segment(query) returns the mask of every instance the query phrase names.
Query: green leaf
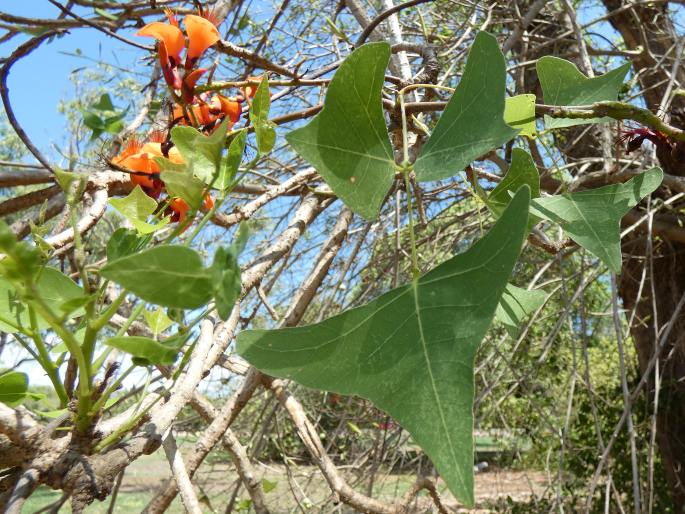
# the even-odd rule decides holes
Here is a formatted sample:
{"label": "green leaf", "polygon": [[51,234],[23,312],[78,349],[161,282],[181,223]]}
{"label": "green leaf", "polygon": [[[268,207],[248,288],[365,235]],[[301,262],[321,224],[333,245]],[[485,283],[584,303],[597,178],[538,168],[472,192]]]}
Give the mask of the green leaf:
{"label": "green leaf", "polygon": [[265,478],[261,481],[262,488],[264,493],[266,494],[274,490],[277,486],[278,482],[276,481],[271,481]]}
{"label": "green leaf", "polygon": [[210,273],[204,268],[200,256],[193,250],[184,246],[162,245],[110,262],[100,270],[102,276],[115,282],[147,302],[168,307],[192,309],[204,306],[211,298],[213,286]]}
{"label": "green leaf", "polygon": [[19,405],[27,397],[28,387],[28,377],[25,373],[13,371],[0,375],[0,402],[12,407]]}
{"label": "green leaf", "polygon": [[519,332],[519,328],[522,322],[527,316],[535,311],[545,302],[547,295],[543,290],[527,290],[508,284],[501,298],[496,310],[495,319],[504,325],[505,328],[512,338],[516,338]]}
{"label": "green leaf", "polygon": [[[525,151],[519,148],[512,149],[512,159],[509,169],[503,179],[490,194],[486,202],[491,211],[497,216],[500,216],[510,201],[514,193],[522,186],[526,185],[530,188],[532,199],[540,197],[540,179],[538,170],[531,156]],[[529,229],[539,220],[530,214],[529,219]]]}
{"label": "green leaf", "polygon": [[356,213],[368,220],[376,218],[395,175],[395,164],[381,103],[381,93],[386,68],[390,54],[390,46],[383,42],[365,44],[350,54],[337,70],[327,91],[323,109],[310,123],[287,134],[286,139],[297,153],[313,165],[340,199]]}
{"label": "green leaf", "polygon": [[102,111],[114,111],[115,108],[111,99],[110,95],[107,93],[105,93],[100,96],[100,100],[91,106],[91,108]]}
{"label": "green leaf", "polygon": [[76,196],[80,196],[80,188],[87,182],[88,176],[84,173],[68,172],[57,168],[59,169],[55,169],[55,177],[57,182],[65,193],[69,195],[74,193],[73,185],[78,182],[78,184],[75,188],[76,192]]}
{"label": "green leaf", "polygon": [[[53,267],[45,267],[41,271],[36,284],[39,296],[53,311],[57,315],[62,314],[59,307],[66,305],[75,300],[80,301],[85,298],[83,289],[72,280]],[[0,317],[22,327],[30,327],[29,311],[27,306],[19,299],[15,290],[11,283],[3,278],[0,278]],[[14,333],[18,330],[0,320],[0,330],[10,333]],[[68,313],[68,318],[74,318],[84,314],[83,308],[77,308]],[[42,318],[37,315],[37,324],[39,329],[43,330],[51,326]]]}
{"label": "green leaf", "polygon": [[143,311],[144,317],[148,325],[154,334],[157,335],[163,332],[173,324],[173,322],[162,308],[158,307],[155,311]]}
{"label": "green leaf", "polygon": [[487,234],[466,252],[455,256],[412,283],[390,291],[366,305],[347,311],[315,325],[275,330],[254,330],[240,332],[237,337],[237,352],[268,375],[291,379],[308,387],[367,398],[401,424],[430,457],[453,494],[464,503],[473,505],[473,415],[474,381],[473,372],[475,353],[493,318],[497,305],[518,257],[524,239],[530,193],[523,187],[515,196],[504,214]]}
{"label": "green leaf", "polygon": [[241,291],[241,278],[240,269],[237,259],[245,247],[249,234],[249,228],[244,222],[240,227],[235,237],[233,244],[228,248],[220,247],[216,250],[213,263],[210,269],[212,275],[213,293],[217,311],[223,320],[227,319]]}
{"label": "green leaf", "polygon": [[110,198],[109,203],[133,225],[140,234],[148,234],[160,229],[169,223],[170,218],[165,218],[154,224],[147,223],[148,218],[157,208],[157,202],[142,191],[141,187],[137,185],[126,198]]}
{"label": "green leaf", "polygon": [[416,176],[419,181],[431,181],[450,177],[462,170],[473,161],[515,137],[518,132],[504,122],[506,68],[504,58],[495,38],[486,32],[479,32],[469,53],[464,73],[452,97],[448,103],[429,139],[423,147],[415,165]]}
{"label": "green leaf", "polygon": [[125,228],[119,228],[112,234],[107,243],[106,251],[108,260],[113,261],[125,256],[133,253],[139,249],[143,239],[136,231]]}
{"label": "green leaf", "polygon": [[257,89],[250,108],[250,119],[254,127],[258,153],[262,155],[269,153],[273,148],[276,138],[275,124],[269,121],[268,117],[270,109],[270,98],[268,76],[264,75]]}
{"label": "green leaf", "polygon": [[171,196],[178,197],[186,201],[192,210],[198,210],[201,206],[205,189],[205,184],[194,176],[187,172],[167,171],[162,171],[160,177]]}
{"label": "green leaf", "polygon": [[135,357],[142,360],[137,360],[141,365],[158,364],[170,365],[174,363],[179,352],[179,348],[177,347],[155,341],[149,338],[138,336],[125,336],[121,337],[113,337],[104,341],[105,345],[118,349]]}
{"label": "green leaf", "polygon": [[227,155],[222,164],[220,175],[214,184],[215,189],[225,190],[232,186],[242,161],[247,140],[247,129],[242,129],[236,133],[230,143]]}
{"label": "green leaf", "polygon": [[513,128],[520,130],[519,134],[530,138],[534,138],[537,132],[536,126],[535,107],[536,98],[534,94],[523,94],[506,98],[504,112],[504,121]]}
{"label": "green leaf", "polygon": [[[545,56],[538,60],[536,66],[538,76],[543,92],[544,103],[549,105],[572,106],[589,105],[596,102],[616,100],[626,75],[631,65],[627,63],[603,75],[588,79],[573,63],[557,57]],[[591,123],[596,123],[613,121],[609,118],[577,119],[564,119],[545,116],[545,127],[552,129]]]}
{"label": "green leaf", "polygon": [[228,124],[228,118],[210,135],[206,136],[194,128],[185,126],[174,127],[171,131],[171,138],[181,154],[190,174],[195,176],[208,184],[212,183],[220,168],[222,153],[224,148]]}
{"label": "green leaf", "polygon": [[[92,130],[95,135],[96,130],[100,132],[105,129],[104,122],[100,116],[92,112],[86,110],[82,110],[83,119],[84,125]],[[95,139],[97,136],[93,135],[91,139]]]}
{"label": "green leaf", "polygon": [[616,273],[621,271],[620,219],[644,197],[655,191],[662,181],[664,172],[659,168],[653,168],[624,183],[609,185],[595,189],[564,194],[533,200],[531,207],[531,213],[541,218],[557,223],[571,239],[598,257],[612,271]]}

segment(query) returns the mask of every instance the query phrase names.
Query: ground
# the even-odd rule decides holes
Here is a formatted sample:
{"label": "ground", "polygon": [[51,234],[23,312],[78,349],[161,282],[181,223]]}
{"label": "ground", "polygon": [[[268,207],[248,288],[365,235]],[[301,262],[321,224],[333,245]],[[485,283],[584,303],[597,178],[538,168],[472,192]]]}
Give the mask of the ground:
{"label": "ground", "polygon": [[[257,471],[264,481],[268,504],[274,513],[299,512],[292,498],[294,490],[303,506],[320,503],[331,495],[317,469],[311,466],[287,466],[266,464],[258,466]],[[141,512],[160,483],[169,476],[168,465],[162,451],[140,458],[128,468],[113,512],[131,514]],[[537,472],[489,471],[476,475],[476,496],[478,508],[472,512],[490,512],[483,508],[488,502],[509,497],[517,501],[530,499],[532,494],[542,494],[547,484],[546,476]],[[223,512],[232,493],[237,477],[231,466],[218,462],[204,467],[196,483],[201,484],[198,494],[207,496],[204,502],[205,513]],[[390,475],[379,475],[374,487],[374,496],[388,500],[401,496],[414,479],[411,475],[394,474]],[[37,491],[28,501],[23,512],[32,514],[61,497],[58,492],[44,488]],[[103,514],[108,511],[110,500],[96,502],[86,509],[87,514]],[[239,512],[248,512],[249,506],[245,492],[242,488],[234,509]],[[177,497],[168,513],[183,513],[184,509]],[[445,489],[444,484],[439,483],[446,504],[457,506]],[[355,480],[354,470],[346,470],[350,480]],[[67,504],[61,509],[60,513],[71,512]],[[366,491],[366,485],[358,485],[360,491]],[[290,470],[291,482],[287,481]]]}

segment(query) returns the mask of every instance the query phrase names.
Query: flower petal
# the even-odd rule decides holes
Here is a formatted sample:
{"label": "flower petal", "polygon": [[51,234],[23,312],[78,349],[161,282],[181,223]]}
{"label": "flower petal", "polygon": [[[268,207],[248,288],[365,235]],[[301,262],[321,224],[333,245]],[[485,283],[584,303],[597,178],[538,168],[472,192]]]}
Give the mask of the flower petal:
{"label": "flower petal", "polygon": [[221,107],[221,111],[229,118],[232,123],[238,122],[241,116],[242,112],[241,103],[237,101],[227,98],[221,95],[217,95]]}
{"label": "flower petal", "polygon": [[211,46],[217,43],[220,39],[220,35],[216,27],[211,22],[204,18],[196,15],[187,15],[185,18],[185,26],[189,41],[186,57],[186,69],[191,68],[195,61]]}
{"label": "flower petal", "polygon": [[143,27],[137,34],[139,36],[148,37],[152,37],[159,41],[164,43],[169,56],[174,58],[176,64],[180,64],[180,54],[185,46],[185,39],[181,30],[176,26],[160,22],[153,22]]}

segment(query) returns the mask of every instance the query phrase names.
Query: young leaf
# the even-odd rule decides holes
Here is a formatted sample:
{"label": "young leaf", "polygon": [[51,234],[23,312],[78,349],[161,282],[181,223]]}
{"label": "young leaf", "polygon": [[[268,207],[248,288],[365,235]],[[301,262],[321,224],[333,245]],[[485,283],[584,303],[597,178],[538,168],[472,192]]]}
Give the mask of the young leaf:
{"label": "young leaf", "polygon": [[[41,271],[36,284],[39,296],[47,305],[51,307],[56,315],[61,316],[60,307],[72,301],[79,301],[84,298],[84,290],[69,278],[53,267],[45,267]],[[30,327],[29,311],[27,306],[19,299],[13,286],[6,279],[0,278],[0,317],[20,326]],[[0,330],[10,333],[16,333],[17,329],[0,321]],[[68,314],[69,319],[83,315],[83,308],[77,308]],[[47,329],[50,325],[38,315],[37,324],[39,329]]]}
{"label": "young leaf", "polygon": [[138,361],[141,365],[158,364],[170,365],[174,363],[179,352],[179,348],[177,347],[155,341],[149,338],[138,336],[126,336],[122,337],[113,337],[104,341],[105,345],[118,349],[135,357],[143,361]]}
{"label": "young leaf", "polygon": [[[600,101],[611,101],[616,100],[626,75],[631,65],[627,63],[603,75],[588,79],[573,63],[557,57],[545,56],[537,61],[536,68],[543,94],[544,103],[549,105],[570,106],[588,105]],[[579,119],[564,119],[545,116],[545,126],[550,129],[574,126],[583,124],[613,121],[609,118]]]}
{"label": "young leaf", "polygon": [[220,247],[216,250],[213,263],[210,269],[212,276],[213,292],[217,311],[223,320],[227,319],[241,291],[241,280],[240,269],[237,259],[240,254],[243,250],[247,242],[249,235],[249,230],[246,224],[241,224],[233,243],[229,248]]}
{"label": "young leaf", "polygon": [[201,258],[194,250],[182,246],[162,245],[145,250],[139,253],[123,257],[104,266],[100,272],[102,276],[119,284],[145,301],[163,306],[192,309],[204,306],[210,300],[212,293],[212,282],[210,273],[203,266]]}
{"label": "young leaf", "polygon": [[113,261],[130,254],[134,253],[139,247],[143,238],[139,236],[136,231],[123,228],[119,228],[112,234],[107,243],[106,251],[108,260]]}
{"label": "young leaf", "polygon": [[109,203],[133,225],[140,234],[148,234],[160,229],[169,223],[169,218],[165,218],[154,224],[147,223],[147,218],[157,209],[157,202],[144,193],[140,186],[136,186],[126,198],[110,198]]}
{"label": "young leaf", "polygon": [[495,313],[495,319],[503,324],[510,336],[515,339],[518,335],[520,326],[525,317],[537,310],[546,301],[547,295],[543,290],[527,290],[508,284],[500,300]]}
{"label": "young leaf", "polygon": [[155,335],[157,335],[163,332],[174,323],[160,306],[154,311],[143,311],[144,317],[148,325]]}
{"label": "young leaf", "polygon": [[271,481],[265,478],[264,477],[261,481],[262,488],[265,494],[266,494],[274,490],[277,486],[278,482],[276,481]]}
{"label": "young leaf", "polygon": [[416,176],[419,181],[432,181],[449,177],[464,169],[471,162],[513,138],[519,132],[504,122],[506,68],[504,58],[495,38],[486,32],[479,32],[469,53],[463,75],[454,93],[427,142],[423,147],[415,165]]}
{"label": "young leaf", "polygon": [[259,154],[262,155],[269,153],[273,148],[276,137],[275,126],[268,118],[270,107],[270,98],[268,77],[265,74],[258,87],[250,108],[250,119],[254,127],[257,146]]}
{"label": "young leaf", "polygon": [[315,325],[284,329],[242,331],[237,338],[237,352],[268,375],[295,380],[304,386],[367,398],[401,424],[430,457],[453,494],[464,503],[473,505],[473,413],[474,383],[473,370],[476,351],[492,320],[498,303],[518,256],[525,236],[530,194],[527,188],[522,188],[515,196],[504,214],[487,234],[467,251],[450,259],[412,283],[393,290],[365,305],[345,312]]}
{"label": "young leaf", "polygon": [[162,171],[160,177],[164,183],[167,190],[171,196],[178,197],[186,201],[192,210],[198,210],[202,203],[205,184],[188,172],[166,171]]}
{"label": "young leaf", "polygon": [[330,83],[324,102],[324,108],[310,123],[287,134],[286,139],[296,152],[313,165],[340,199],[356,213],[368,220],[376,218],[395,175],[395,164],[382,109],[381,94],[385,71],[390,55],[390,46],[383,42],[365,44],[350,54],[340,66]]}
{"label": "young leaf", "polygon": [[220,190],[224,190],[231,187],[239,169],[243,156],[247,140],[247,129],[242,129],[235,134],[229,146],[227,155],[222,164],[221,170],[218,178],[215,182],[213,187]]}
{"label": "young leaf", "polygon": [[519,134],[530,138],[534,138],[537,132],[536,126],[535,109],[535,104],[536,98],[534,94],[522,94],[515,96],[506,98],[504,112],[504,121],[513,128],[520,130]]}
{"label": "young leaf", "polygon": [[107,93],[103,93],[97,103],[92,104],[91,108],[101,111],[114,111],[115,109],[114,105],[109,94]]}
{"label": "young leaf", "polygon": [[219,170],[228,126],[228,119],[225,119],[210,136],[206,136],[194,128],[185,126],[174,127],[171,131],[171,138],[181,154],[187,167],[187,171],[207,184],[211,184]]}
{"label": "young leaf", "polygon": [[0,402],[12,407],[19,405],[27,396],[28,386],[28,377],[25,373],[12,371],[0,375]]}
{"label": "young leaf", "polygon": [[[513,194],[522,186],[527,185],[531,191],[531,197],[534,199],[540,197],[540,179],[538,170],[531,156],[525,151],[519,148],[512,149],[512,157],[509,169],[502,180],[490,194],[486,202],[487,206],[496,216],[500,216],[510,201]],[[529,229],[539,220],[530,214],[529,219]]]}
{"label": "young leaf", "polygon": [[531,204],[531,213],[541,218],[557,223],[571,239],[598,257],[613,272],[617,273],[621,271],[620,219],[643,198],[657,189],[664,177],[661,168],[653,168],[624,183],[609,185],[595,189],[563,194],[534,200]]}

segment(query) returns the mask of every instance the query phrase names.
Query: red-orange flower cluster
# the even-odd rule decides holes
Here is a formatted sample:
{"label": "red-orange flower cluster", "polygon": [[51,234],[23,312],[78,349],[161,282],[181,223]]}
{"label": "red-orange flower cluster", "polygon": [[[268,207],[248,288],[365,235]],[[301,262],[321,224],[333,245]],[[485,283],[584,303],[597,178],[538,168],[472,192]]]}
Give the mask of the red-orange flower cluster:
{"label": "red-orange flower cluster", "polygon": [[[160,165],[155,161],[155,157],[165,157],[177,164],[184,164],[183,158],[176,147],[172,147],[165,155],[162,149],[164,138],[163,133],[155,132],[150,137],[148,141],[144,143],[135,138],[131,138],[121,153],[112,160],[114,164],[129,171],[133,183],[140,186],[147,195],[157,200],[166,187],[160,177]],[[189,209],[188,205],[182,198],[170,198],[169,213],[172,221],[182,222],[186,219]],[[204,198],[203,207],[207,210],[211,209],[214,204],[212,197],[207,193]]]}
{"label": "red-orange flower cluster", "polygon": [[[215,25],[205,17],[196,15],[187,15],[184,19],[184,24],[188,39],[187,49],[185,37],[179,26],[179,22],[171,10],[167,10],[168,23],[156,22],[148,24],[139,31],[136,35],[155,38],[159,43],[158,51],[161,67],[167,84],[175,90],[181,90],[184,96],[192,98],[194,87],[200,77],[207,70],[201,69],[193,70],[196,64],[207,49],[217,43],[220,39],[220,35]],[[186,48],[185,61],[182,65],[181,52]],[[179,70],[181,66],[185,71],[182,79]]]}

